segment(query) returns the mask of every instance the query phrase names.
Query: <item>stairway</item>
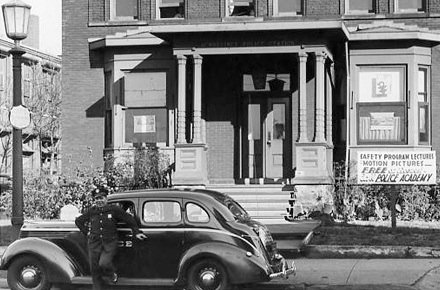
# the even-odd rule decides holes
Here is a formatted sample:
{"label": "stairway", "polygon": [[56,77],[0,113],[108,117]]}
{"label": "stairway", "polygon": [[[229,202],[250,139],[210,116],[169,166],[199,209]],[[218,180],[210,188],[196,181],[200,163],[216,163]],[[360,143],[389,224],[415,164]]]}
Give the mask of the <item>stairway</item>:
{"label": "stairway", "polygon": [[320,225],[320,221],[311,220],[293,221],[288,221],[284,218],[288,215],[288,209],[290,209],[289,199],[291,198],[290,191],[283,191],[284,186],[280,184],[272,184],[268,185],[210,185],[206,187],[208,189],[226,193],[243,206],[252,218],[268,226],[269,229],[274,239],[277,243],[277,247],[282,255],[286,258],[293,258],[301,255],[301,251],[311,238],[314,229]]}
{"label": "stairway", "polygon": [[275,185],[211,185],[206,188],[209,189],[219,191],[227,194],[242,205],[242,206],[249,214],[252,218],[265,224],[275,224],[286,223],[284,216],[288,215],[286,210],[289,206],[290,191],[283,191],[283,185],[273,184]]}

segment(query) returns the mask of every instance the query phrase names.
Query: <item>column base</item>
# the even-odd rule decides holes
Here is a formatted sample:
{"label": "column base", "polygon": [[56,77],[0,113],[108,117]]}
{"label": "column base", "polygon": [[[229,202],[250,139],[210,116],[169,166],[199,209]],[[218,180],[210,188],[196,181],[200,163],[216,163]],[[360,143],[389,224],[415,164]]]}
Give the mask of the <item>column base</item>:
{"label": "column base", "polygon": [[173,185],[177,187],[182,186],[195,186],[204,185],[208,184],[206,155],[207,149],[206,144],[199,143],[201,144],[175,144],[175,171],[173,175]]}

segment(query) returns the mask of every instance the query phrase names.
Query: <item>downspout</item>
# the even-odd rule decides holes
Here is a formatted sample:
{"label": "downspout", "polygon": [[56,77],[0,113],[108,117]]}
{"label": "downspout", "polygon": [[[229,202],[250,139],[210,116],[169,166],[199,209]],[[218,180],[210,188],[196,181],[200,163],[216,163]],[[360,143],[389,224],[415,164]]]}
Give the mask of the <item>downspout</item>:
{"label": "downspout", "polygon": [[350,82],[351,78],[350,73],[349,56],[348,39],[345,43],[346,68],[346,74],[347,72],[346,81],[347,98],[346,115],[346,148],[345,171],[345,176],[344,197],[344,201],[347,195],[347,185],[349,176],[349,172],[350,166],[349,167],[350,149],[350,116],[350,112],[353,100],[352,97],[350,90]]}

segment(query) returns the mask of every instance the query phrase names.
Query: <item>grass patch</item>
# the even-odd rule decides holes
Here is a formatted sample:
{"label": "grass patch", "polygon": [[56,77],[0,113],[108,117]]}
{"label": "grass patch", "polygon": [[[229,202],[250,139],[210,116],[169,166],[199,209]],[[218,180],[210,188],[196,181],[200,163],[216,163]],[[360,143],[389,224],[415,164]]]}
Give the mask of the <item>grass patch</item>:
{"label": "grass patch", "polygon": [[397,228],[392,230],[391,226],[381,222],[375,222],[359,223],[361,222],[347,223],[337,222],[333,225],[320,226],[314,230],[314,234],[309,243],[311,245],[354,245],[377,246],[401,246],[424,247],[429,247],[440,248],[440,223],[425,223],[421,222],[417,223],[411,222],[412,223],[397,221]]}

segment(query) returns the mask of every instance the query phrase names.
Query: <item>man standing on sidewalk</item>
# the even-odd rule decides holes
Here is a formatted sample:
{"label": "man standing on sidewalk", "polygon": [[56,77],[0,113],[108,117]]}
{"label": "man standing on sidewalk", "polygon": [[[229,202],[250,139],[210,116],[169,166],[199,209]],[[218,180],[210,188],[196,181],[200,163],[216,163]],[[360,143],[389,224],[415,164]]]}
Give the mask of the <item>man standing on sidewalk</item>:
{"label": "man standing on sidewalk", "polygon": [[129,214],[125,212],[118,206],[107,204],[107,197],[108,191],[104,188],[98,188],[92,191],[92,195],[94,199],[94,205],[84,212],[83,214],[76,218],[75,222],[80,231],[87,236],[89,258],[94,290],[99,290],[103,289],[103,276],[109,276],[112,283],[118,282],[118,277],[115,266],[113,264],[113,259],[117,252],[118,242],[117,223],[122,222],[131,227],[133,234],[138,239],[143,241],[146,237],[139,229],[135,219]]}

